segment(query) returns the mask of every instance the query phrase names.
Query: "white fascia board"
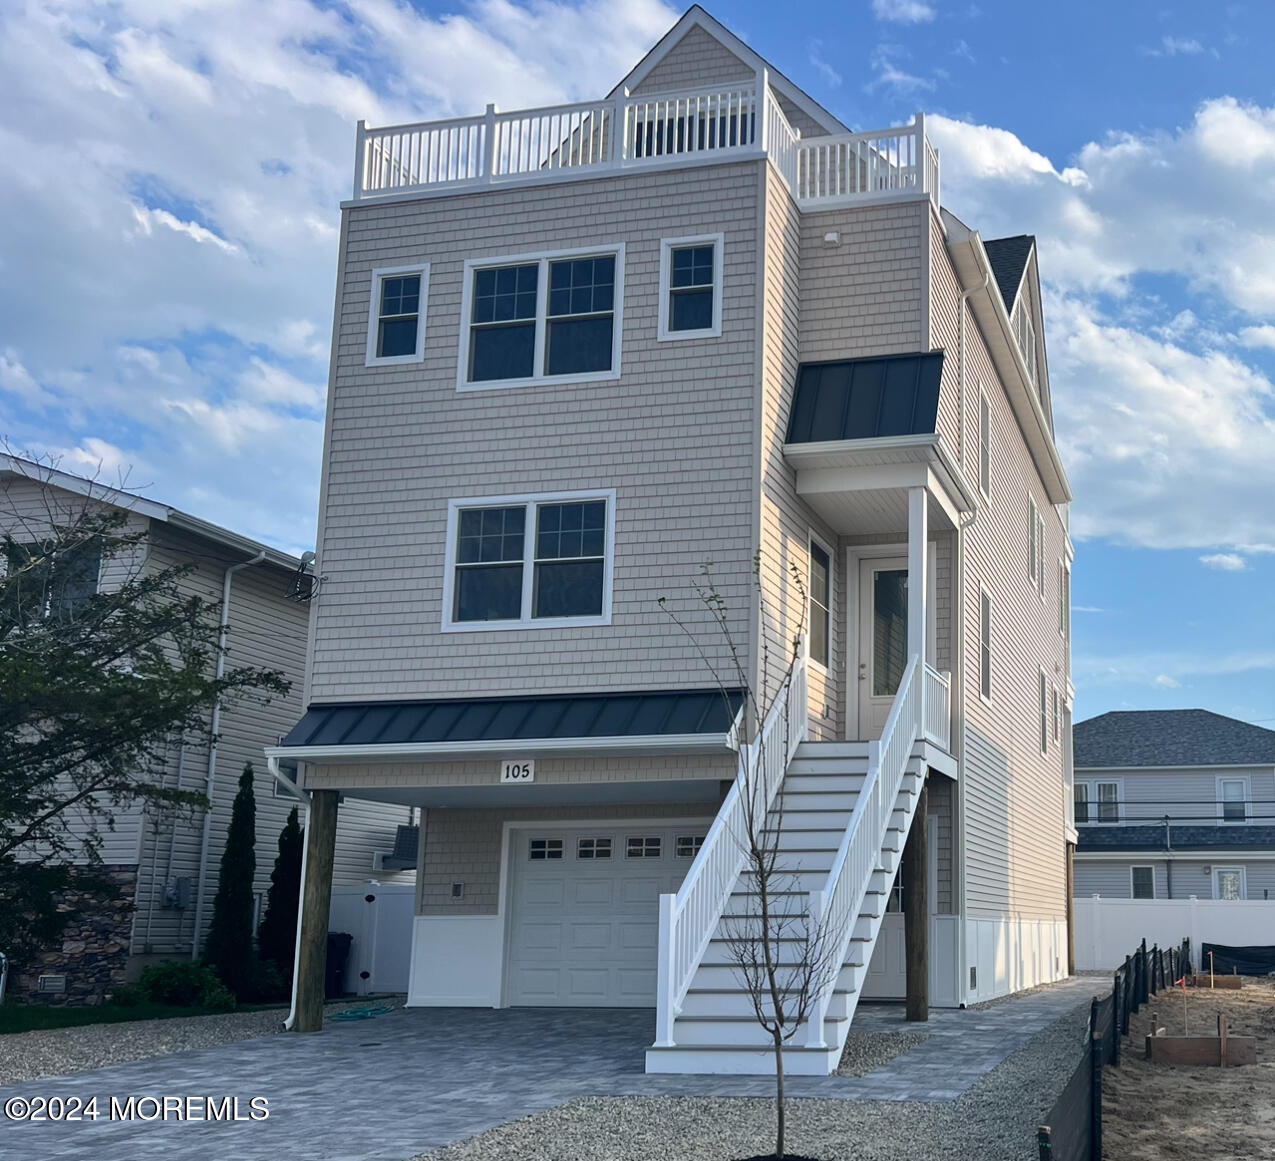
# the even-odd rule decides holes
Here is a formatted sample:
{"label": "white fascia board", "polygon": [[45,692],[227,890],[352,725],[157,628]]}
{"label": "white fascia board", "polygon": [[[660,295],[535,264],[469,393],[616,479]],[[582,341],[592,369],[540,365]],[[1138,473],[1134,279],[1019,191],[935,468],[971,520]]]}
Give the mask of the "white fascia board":
{"label": "white fascia board", "polygon": [[732,750],[731,733],[531,739],[511,739],[393,744],[290,746],[266,747],[267,759],[293,758],[316,763],[354,761],[437,760],[519,755],[566,756],[596,753],[614,755],[635,753],[726,753]]}
{"label": "white fascia board", "polygon": [[174,509],[168,509],[167,523],[215,542],[239,552],[254,556],[263,551],[267,562],[292,572],[301,566],[299,558],[209,522]]}
{"label": "white fascia board", "polygon": [[1150,765],[1128,766],[1084,766],[1076,765],[1074,769],[1078,778],[1082,773],[1087,777],[1095,775],[1120,775],[1142,771],[1163,772],[1168,771],[1188,773],[1200,770],[1218,770],[1263,772],[1272,770],[1272,763],[1208,763],[1204,764],[1182,764],[1155,766]]}
{"label": "white fascia board", "polygon": [[[1186,851],[1176,848],[1166,848],[1162,846],[1150,848],[1119,848],[1106,851],[1076,851],[1073,856],[1079,861],[1131,861],[1139,859],[1153,859],[1179,862],[1224,863],[1240,859],[1272,861],[1275,855],[1270,849],[1245,849],[1220,846],[1211,848],[1192,848]],[[1174,899],[1173,902],[1186,902],[1186,899]]]}

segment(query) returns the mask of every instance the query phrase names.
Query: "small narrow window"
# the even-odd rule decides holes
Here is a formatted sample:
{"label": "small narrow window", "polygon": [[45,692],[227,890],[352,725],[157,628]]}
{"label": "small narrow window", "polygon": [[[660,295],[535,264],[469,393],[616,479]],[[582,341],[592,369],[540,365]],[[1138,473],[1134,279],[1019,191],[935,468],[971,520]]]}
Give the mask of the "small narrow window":
{"label": "small narrow window", "polygon": [[610,837],[582,837],[577,840],[577,858],[583,860],[595,860],[610,859],[612,855],[612,841]]}
{"label": "small narrow window", "polygon": [[1041,755],[1046,755],[1048,751],[1049,733],[1048,703],[1047,698],[1048,691],[1046,674],[1042,668],[1038,676],[1039,741]]}
{"label": "small narrow window", "polygon": [[983,698],[990,701],[992,694],[992,605],[991,596],[985,591],[981,591],[980,625],[980,691]]}
{"label": "small narrow window", "polygon": [[979,442],[979,478],[980,488],[984,496],[990,496],[990,452],[991,424],[989,403],[986,394],[980,395],[978,438]]}
{"label": "small narrow window", "polygon": [[1053,740],[1057,745],[1061,740],[1061,728],[1060,697],[1059,692],[1056,686],[1051,686],[1051,692],[1052,714],[1052,736]]}
{"label": "small narrow window", "polygon": [[1224,822],[1246,822],[1248,818],[1248,784],[1242,779],[1219,779],[1220,795],[1221,817]]}
{"label": "small narrow window", "polygon": [[533,861],[558,860],[563,858],[564,844],[563,840],[559,838],[531,838],[529,845],[529,859]]}
{"label": "small narrow window", "polygon": [[831,620],[830,613],[831,590],[830,585],[830,555],[819,545],[811,540],[809,547],[809,622],[810,659],[825,668],[829,665]]}
{"label": "small narrow window", "polygon": [[1150,866],[1132,866],[1131,870],[1132,890],[1132,899],[1155,899],[1154,867]]}
{"label": "small narrow window", "polygon": [[660,836],[628,836],[626,843],[626,858],[660,858],[662,851],[662,840]]}
{"label": "small narrow window", "polygon": [[721,334],[722,235],[664,240],[661,245],[660,298],[658,336],[661,340],[715,337]]}
{"label": "small narrow window", "polygon": [[428,280],[428,266],[408,268],[379,269],[372,272],[372,291],[366,359],[368,365],[420,362],[424,354],[424,319]]}
{"label": "small narrow window", "polygon": [[1090,823],[1089,792],[1089,786],[1082,782],[1075,782],[1074,787],[1074,822],[1078,825]]}
{"label": "small narrow window", "polygon": [[694,835],[677,835],[675,843],[675,857],[693,859],[699,852],[705,839],[704,835],[698,834]]}
{"label": "small narrow window", "polygon": [[1114,782],[1099,782],[1097,786],[1098,812],[1097,819],[1098,823],[1119,823],[1119,785]]}
{"label": "small narrow window", "polygon": [[1043,602],[1046,594],[1046,537],[1044,517],[1038,509],[1037,516],[1037,532],[1036,539],[1038,560],[1036,574],[1038,592]]}
{"label": "small narrow window", "polygon": [[1028,514],[1029,532],[1029,578],[1034,586],[1037,582],[1039,555],[1039,523],[1037,507],[1034,499],[1029,497],[1029,510]]}
{"label": "small narrow window", "polygon": [[1058,626],[1060,634],[1065,638],[1069,636],[1070,618],[1070,571],[1064,562],[1059,563]]}

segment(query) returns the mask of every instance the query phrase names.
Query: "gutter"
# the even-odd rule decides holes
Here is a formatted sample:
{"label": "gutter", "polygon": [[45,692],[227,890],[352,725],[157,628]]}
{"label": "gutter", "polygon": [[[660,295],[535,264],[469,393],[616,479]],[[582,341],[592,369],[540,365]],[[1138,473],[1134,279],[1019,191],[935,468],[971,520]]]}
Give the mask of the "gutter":
{"label": "gutter", "polygon": [[303,812],[302,830],[303,842],[296,929],[294,947],[294,966],[291,987],[290,1009],[283,1025],[285,1031],[292,1031],[297,1013],[299,956],[301,940],[301,924],[306,884],[306,871],[308,856],[309,794],[298,786],[296,782],[282,773],[277,756],[267,756],[267,765],[272,776],[292,795],[296,797]]}
{"label": "gutter", "polygon": [[[191,955],[192,961],[198,958],[211,835],[213,805],[217,767],[218,733],[220,726],[221,702],[219,697],[213,707],[210,725],[210,737],[205,789],[207,803],[202,832]],[[263,548],[251,559],[227,567],[224,573],[215,678],[220,679],[225,673],[226,640],[229,632],[229,615],[232,579],[236,572],[266,560],[269,552]]]}

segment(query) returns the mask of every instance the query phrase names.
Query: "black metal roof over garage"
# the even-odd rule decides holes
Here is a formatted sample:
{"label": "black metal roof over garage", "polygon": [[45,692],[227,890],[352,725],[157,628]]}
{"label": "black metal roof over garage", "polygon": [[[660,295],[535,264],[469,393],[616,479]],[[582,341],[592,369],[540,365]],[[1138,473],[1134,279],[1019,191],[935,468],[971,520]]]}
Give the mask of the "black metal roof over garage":
{"label": "black metal roof over garage", "polygon": [[741,703],[741,691],[709,689],[670,691],[341,704],[312,706],[283,740],[282,746],[360,746],[546,739],[639,737],[725,733],[730,730]]}
{"label": "black metal roof over garage", "polygon": [[943,351],[929,353],[818,363],[802,364],[798,372],[787,443],[805,443],[935,433]]}

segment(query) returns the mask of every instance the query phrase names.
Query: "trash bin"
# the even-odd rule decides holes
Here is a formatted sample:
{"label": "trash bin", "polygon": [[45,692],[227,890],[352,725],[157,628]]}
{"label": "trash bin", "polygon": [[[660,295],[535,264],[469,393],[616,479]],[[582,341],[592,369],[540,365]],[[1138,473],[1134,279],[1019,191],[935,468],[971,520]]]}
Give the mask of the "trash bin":
{"label": "trash bin", "polygon": [[328,932],[327,937],[325,978],[325,997],[329,999],[339,998],[345,994],[345,980],[347,964],[353,939],[352,935],[346,933]]}

